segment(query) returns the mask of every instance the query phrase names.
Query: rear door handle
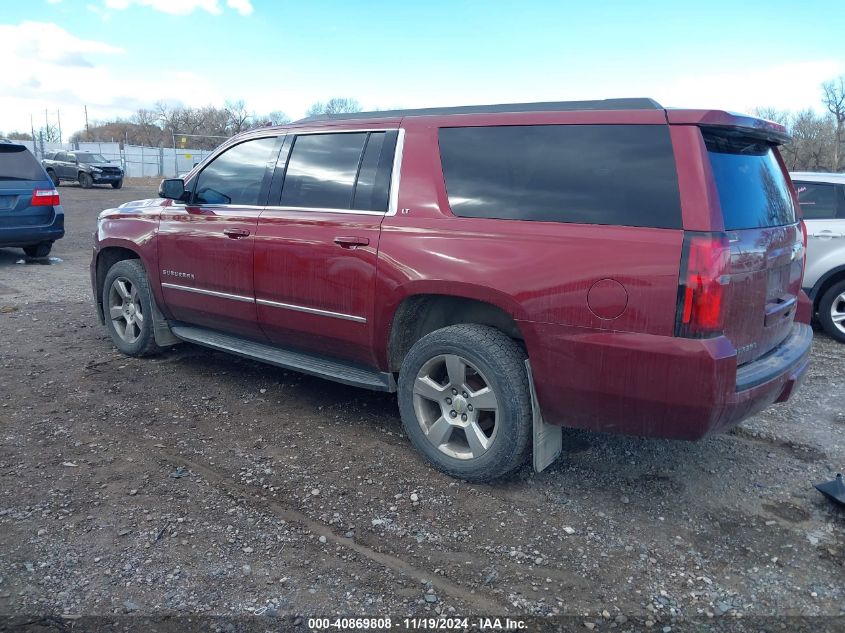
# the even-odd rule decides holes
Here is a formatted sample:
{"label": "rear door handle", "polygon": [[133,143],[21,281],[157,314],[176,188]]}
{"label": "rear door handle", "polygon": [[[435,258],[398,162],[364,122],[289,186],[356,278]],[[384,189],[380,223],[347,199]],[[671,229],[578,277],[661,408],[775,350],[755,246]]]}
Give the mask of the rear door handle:
{"label": "rear door handle", "polygon": [[354,248],[358,246],[365,246],[369,244],[369,239],[365,237],[351,236],[339,236],[334,238],[335,243],[344,248]]}
{"label": "rear door handle", "polygon": [[811,234],[811,238],[812,237],[824,239],[839,238],[843,237],[843,234],[828,230],[823,230],[816,233]]}
{"label": "rear door handle", "polygon": [[247,229],[231,228],[226,228],[223,232],[226,236],[233,239],[237,239],[249,236],[251,232]]}

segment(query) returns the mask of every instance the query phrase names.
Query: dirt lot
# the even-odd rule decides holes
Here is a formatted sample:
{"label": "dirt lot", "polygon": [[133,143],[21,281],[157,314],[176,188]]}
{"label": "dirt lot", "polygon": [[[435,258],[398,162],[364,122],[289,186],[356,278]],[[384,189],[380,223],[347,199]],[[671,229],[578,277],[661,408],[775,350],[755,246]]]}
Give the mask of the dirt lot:
{"label": "dirt lot", "polygon": [[564,454],[549,471],[535,476],[528,467],[508,481],[489,486],[457,482],[425,466],[402,434],[394,396],[365,392],[183,344],[154,359],[137,360],[118,355],[94,316],[88,280],[91,235],[100,209],[155,194],[149,183],[129,183],[123,190],[60,187],[69,235],[54,248],[52,265],[24,264],[20,250],[0,249],[0,614],[91,615],[171,613],[271,617],[343,614],[570,615],[582,630],[628,629],[633,622],[653,623],[657,632],[678,618],[718,622],[743,616],[845,615],[845,515],[811,487],[845,466],[845,348],[817,332],[810,374],[799,396],[752,419],[733,432],[694,444],[566,431]]}

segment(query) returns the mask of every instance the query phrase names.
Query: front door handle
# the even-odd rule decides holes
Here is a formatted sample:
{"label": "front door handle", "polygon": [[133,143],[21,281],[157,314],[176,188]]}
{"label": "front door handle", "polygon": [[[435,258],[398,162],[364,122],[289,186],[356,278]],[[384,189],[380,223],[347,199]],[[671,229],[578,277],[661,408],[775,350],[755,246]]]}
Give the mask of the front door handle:
{"label": "front door handle", "polygon": [[249,236],[251,232],[247,229],[231,228],[226,228],[223,232],[226,236],[232,239],[237,239]]}
{"label": "front door handle", "polygon": [[365,246],[369,244],[369,239],[365,237],[351,236],[339,236],[334,238],[335,243],[344,248],[354,248],[358,246]]}
{"label": "front door handle", "polygon": [[839,238],[843,237],[843,234],[829,230],[823,230],[816,233],[809,235],[812,237],[823,239]]}

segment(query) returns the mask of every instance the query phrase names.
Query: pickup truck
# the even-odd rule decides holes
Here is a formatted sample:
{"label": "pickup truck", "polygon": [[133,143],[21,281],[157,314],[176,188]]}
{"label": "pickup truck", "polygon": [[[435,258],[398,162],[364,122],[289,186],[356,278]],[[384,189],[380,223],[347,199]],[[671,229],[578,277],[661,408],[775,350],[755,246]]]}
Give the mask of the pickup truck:
{"label": "pickup truck", "polygon": [[56,187],[63,181],[71,181],[78,182],[82,188],[90,188],[95,184],[110,184],[113,188],[118,189],[122,188],[124,174],[123,168],[105,159],[101,154],[81,151],[73,152],[57,151],[45,154],[42,164]]}

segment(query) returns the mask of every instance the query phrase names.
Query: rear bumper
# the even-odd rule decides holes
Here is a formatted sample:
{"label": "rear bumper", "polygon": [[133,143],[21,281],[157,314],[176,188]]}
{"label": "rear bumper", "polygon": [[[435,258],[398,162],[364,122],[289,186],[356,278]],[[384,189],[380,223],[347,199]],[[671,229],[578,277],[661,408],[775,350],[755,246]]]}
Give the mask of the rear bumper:
{"label": "rear bumper", "polygon": [[692,440],[727,429],[772,404],[787,400],[800,384],[807,371],[812,337],[810,325],[795,323],[788,338],[767,356],[737,369],[735,349],[724,337],[702,340],[629,333],[584,331],[578,328],[524,322],[519,324],[525,335],[539,402],[546,420],[555,424],[602,431]]}
{"label": "rear bumper", "polygon": [[55,241],[64,237],[64,214],[61,206],[56,206],[54,210],[52,220],[47,224],[31,226],[0,226],[0,247],[18,247],[34,245],[46,241]]}

